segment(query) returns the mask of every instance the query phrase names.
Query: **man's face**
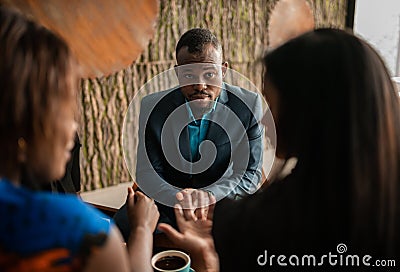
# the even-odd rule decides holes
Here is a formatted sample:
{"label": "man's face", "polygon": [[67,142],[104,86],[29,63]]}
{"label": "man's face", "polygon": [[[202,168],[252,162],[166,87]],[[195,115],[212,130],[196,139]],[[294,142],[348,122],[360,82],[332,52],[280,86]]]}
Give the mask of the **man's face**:
{"label": "man's face", "polygon": [[187,47],[183,47],[178,51],[177,58],[178,66],[175,68],[181,88],[181,91],[187,100],[191,102],[192,110],[197,110],[204,111],[214,104],[212,103],[219,95],[221,91],[222,80],[226,71],[227,63],[222,63],[222,54],[211,44],[205,46],[203,51],[200,53],[189,53]]}

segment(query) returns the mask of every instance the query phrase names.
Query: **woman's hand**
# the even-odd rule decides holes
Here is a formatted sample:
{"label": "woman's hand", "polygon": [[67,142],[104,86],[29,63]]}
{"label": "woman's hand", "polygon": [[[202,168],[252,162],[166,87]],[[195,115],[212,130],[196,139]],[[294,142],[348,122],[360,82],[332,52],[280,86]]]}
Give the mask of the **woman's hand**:
{"label": "woman's hand", "polygon": [[[192,266],[197,272],[208,271],[219,271],[219,261],[218,256],[215,250],[214,242],[211,234],[212,226],[212,219],[215,202],[215,197],[206,192],[199,190],[183,190],[181,195],[177,197],[181,204],[176,204],[175,209],[176,219],[180,232],[179,232],[167,224],[161,223],[158,228],[166,234],[168,238],[172,240],[178,246],[190,254],[192,261]],[[208,205],[201,205],[205,203]]]}
{"label": "woman's hand", "polygon": [[149,198],[140,192],[134,192],[133,188],[128,188],[128,194],[126,202],[128,216],[131,229],[128,245],[129,258],[132,271],[138,271],[142,272],[153,271],[150,260],[151,260],[153,243],[153,235],[159,216],[158,209],[153,200]]}
{"label": "woman's hand", "polygon": [[130,226],[132,230],[140,227],[144,227],[150,229],[152,233],[155,229],[159,217],[159,213],[157,207],[152,199],[149,198],[140,192],[134,192],[132,188],[128,188],[128,194],[126,202],[127,210]]}

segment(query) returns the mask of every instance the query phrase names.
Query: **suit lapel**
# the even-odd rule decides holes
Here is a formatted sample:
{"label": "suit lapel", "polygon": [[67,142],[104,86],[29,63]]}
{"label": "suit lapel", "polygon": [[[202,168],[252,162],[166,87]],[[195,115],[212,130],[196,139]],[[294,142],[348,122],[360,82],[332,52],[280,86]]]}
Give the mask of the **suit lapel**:
{"label": "suit lapel", "polygon": [[[171,125],[172,135],[173,133],[173,139],[175,139],[176,143],[179,147],[180,153],[187,161],[191,161],[191,153],[190,148],[189,135],[187,126],[183,129],[180,135],[180,129],[182,126],[182,124],[186,124],[189,120],[185,110],[183,109],[186,114],[179,114],[176,119]],[[185,100],[179,88],[174,90],[172,94],[172,98],[171,100],[172,104],[170,112],[171,113],[177,108],[181,106],[185,107]]]}
{"label": "suit lapel", "polygon": [[229,100],[228,95],[225,84],[223,84],[220,95],[218,99],[218,104],[217,104],[215,109],[210,115],[210,121],[208,130],[205,139],[210,140],[216,144],[217,145],[219,145],[227,141],[226,140],[225,137],[221,137],[221,133],[223,133],[223,128],[221,128],[216,122],[212,121],[217,119],[218,117],[218,121],[222,123],[226,123],[227,122],[223,122],[228,119],[229,113],[226,111],[229,111],[227,104]]}

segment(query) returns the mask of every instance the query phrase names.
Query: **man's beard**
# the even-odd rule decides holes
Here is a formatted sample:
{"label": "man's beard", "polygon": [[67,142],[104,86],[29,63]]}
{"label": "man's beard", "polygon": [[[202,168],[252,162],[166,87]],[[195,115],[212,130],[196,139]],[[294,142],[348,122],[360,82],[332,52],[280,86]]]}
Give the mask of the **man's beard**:
{"label": "man's beard", "polygon": [[213,100],[203,100],[199,99],[197,100],[192,100],[190,103],[191,108],[193,115],[197,118],[198,118],[211,111],[214,106],[215,103],[217,103]]}

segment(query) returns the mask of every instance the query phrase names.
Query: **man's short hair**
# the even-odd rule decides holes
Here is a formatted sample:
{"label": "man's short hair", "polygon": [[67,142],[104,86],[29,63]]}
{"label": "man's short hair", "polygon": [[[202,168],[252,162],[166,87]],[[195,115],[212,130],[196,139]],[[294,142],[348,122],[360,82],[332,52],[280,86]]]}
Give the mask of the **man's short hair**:
{"label": "man's short hair", "polygon": [[206,45],[211,44],[218,50],[222,52],[222,48],[220,43],[214,34],[210,30],[206,29],[199,28],[195,28],[189,30],[182,35],[177,44],[176,49],[176,57],[179,51],[182,47],[188,46],[188,53],[201,53]]}

